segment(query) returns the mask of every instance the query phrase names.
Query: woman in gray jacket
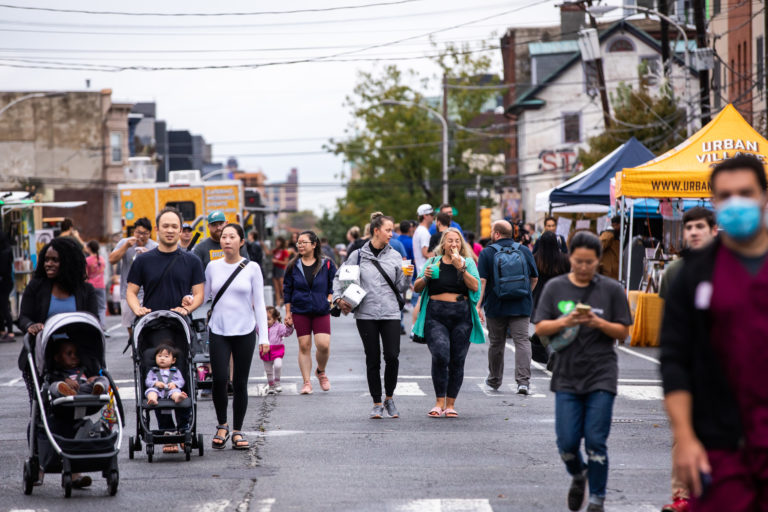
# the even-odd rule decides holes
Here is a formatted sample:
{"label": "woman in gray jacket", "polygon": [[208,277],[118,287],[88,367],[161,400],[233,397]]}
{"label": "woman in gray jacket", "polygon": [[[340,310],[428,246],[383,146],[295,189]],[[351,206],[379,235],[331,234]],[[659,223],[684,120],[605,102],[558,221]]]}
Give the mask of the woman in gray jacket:
{"label": "woman in gray jacket", "polygon": [[[377,212],[371,215],[371,239],[362,247],[349,255],[345,265],[360,265],[359,284],[367,294],[353,312],[363,344],[366,360],[368,387],[374,403],[370,418],[381,419],[385,410],[390,417],[397,418],[399,414],[392,398],[397,382],[400,345],[400,314],[404,300],[402,295],[409,287],[413,266],[403,267],[402,256],[389,245],[394,229],[394,219]],[[342,299],[343,292],[338,272],[334,282],[333,302],[346,314],[352,311],[352,306]],[[385,398],[383,403],[380,371],[382,346],[385,364],[384,382]],[[385,273],[397,291],[397,296],[385,277]]]}

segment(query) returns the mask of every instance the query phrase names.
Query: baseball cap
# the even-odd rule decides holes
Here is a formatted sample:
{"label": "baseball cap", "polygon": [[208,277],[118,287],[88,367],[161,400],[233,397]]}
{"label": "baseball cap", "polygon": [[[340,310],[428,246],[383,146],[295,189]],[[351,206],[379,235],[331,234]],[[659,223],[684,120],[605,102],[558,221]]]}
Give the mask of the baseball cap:
{"label": "baseball cap", "polygon": [[210,223],[221,222],[225,222],[226,218],[223,212],[219,210],[215,210],[211,212],[210,212],[207,218],[207,221],[210,225]]}
{"label": "baseball cap", "polygon": [[426,215],[432,215],[434,212],[432,207],[428,204],[423,204],[418,207],[417,211],[417,215],[421,216]]}
{"label": "baseball cap", "polygon": [[185,223],[182,224],[182,230],[187,229],[193,230],[191,224],[185,222]]}

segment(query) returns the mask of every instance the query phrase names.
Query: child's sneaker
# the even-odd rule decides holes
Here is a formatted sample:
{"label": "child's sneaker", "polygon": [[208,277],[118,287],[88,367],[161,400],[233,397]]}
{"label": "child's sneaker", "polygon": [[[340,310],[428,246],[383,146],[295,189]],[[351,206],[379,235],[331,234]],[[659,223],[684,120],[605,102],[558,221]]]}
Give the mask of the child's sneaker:
{"label": "child's sneaker", "polygon": [[275,390],[277,393],[281,393],[283,390],[283,389],[279,381],[276,381],[275,384]]}
{"label": "child's sneaker", "polygon": [[274,384],[269,384],[271,385],[268,385],[266,392],[267,395],[275,395],[277,392]]}
{"label": "child's sneaker", "polygon": [[95,395],[99,395],[104,394],[106,390],[103,384],[99,382],[97,382],[93,385],[92,394]]}
{"label": "child's sneaker", "polygon": [[78,393],[64,381],[58,383],[56,390],[60,396],[73,396]]}

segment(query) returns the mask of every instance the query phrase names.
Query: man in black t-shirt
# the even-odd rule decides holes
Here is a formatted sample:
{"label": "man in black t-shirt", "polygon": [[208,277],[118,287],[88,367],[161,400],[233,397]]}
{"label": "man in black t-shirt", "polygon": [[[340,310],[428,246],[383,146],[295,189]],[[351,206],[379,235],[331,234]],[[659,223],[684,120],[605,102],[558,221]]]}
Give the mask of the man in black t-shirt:
{"label": "man in black t-shirt", "polygon": [[428,252],[430,256],[434,256],[435,249],[438,246],[444,232],[451,224],[451,217],[446,213],[439,213],[436,218],[436,232],[431,235],[429,243]]}
{"label": "man in black t-shirt", "polygon": [[[138,256],[131,267],[127,281],[126,299],[130,308],[139,317],[156,310],[172,310],[182,315],[187,315],[202,304],[205,279],[201,261],[190,252],[177,248],[182,222],[181,217],[176,209],[165,207],[157,218],[158,247]],[[182,298],[188,294],[191,289],[193,298],[189,306],[182,306]],[[143,286],[144,290],[143,304],[138,300],[138,292]]]}

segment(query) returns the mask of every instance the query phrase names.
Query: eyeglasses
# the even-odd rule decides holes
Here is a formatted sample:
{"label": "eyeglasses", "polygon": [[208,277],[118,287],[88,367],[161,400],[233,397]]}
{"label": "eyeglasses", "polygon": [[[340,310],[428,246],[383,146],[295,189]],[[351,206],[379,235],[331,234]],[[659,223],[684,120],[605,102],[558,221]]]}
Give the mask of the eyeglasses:
{"label": "eyeglasses", "polygon": [[297,247],[299,245],[311,245],[312,243],[313,242],[305,241],[297,241],[296,243]]}
{"label": "eyeglasses", "polygon": [[134,237],[135,236],[145,237],[150,235],[150,232],[146,231],[136,231],[135,229],[134,233]]}

